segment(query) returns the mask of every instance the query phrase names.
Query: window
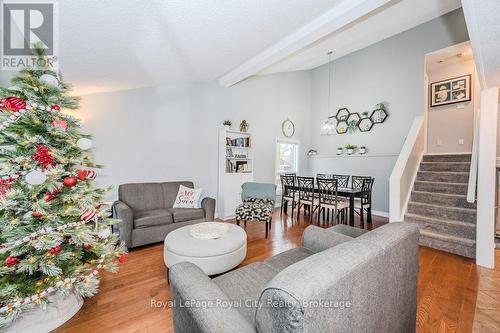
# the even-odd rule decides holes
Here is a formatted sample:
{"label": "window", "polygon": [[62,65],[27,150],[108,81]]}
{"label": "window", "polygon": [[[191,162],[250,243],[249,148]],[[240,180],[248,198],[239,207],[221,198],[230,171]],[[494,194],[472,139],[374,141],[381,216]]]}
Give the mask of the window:
{"label": "window", "polygon": [[278,187],[278,192],[281,192],[281,184],[280,175],[290,173],[298,173],[299,169],[299,157],[299,143],[296,141],[286,140],[282,139],[278,139],[276,145],[276,161],[275,168],[276,180],[276,184]]}

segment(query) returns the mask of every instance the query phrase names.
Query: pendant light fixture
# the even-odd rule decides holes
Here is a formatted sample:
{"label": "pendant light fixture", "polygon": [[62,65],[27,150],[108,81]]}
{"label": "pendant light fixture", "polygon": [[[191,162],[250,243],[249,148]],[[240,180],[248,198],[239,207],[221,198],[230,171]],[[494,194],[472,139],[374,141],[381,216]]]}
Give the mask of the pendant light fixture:
{"label": "pendant light fixture", "polygon": [[335,132],[335,125],[334,118],[335,118],[331,113],[331,96],[332,74],[331,76],[332,68],[332,60],[331,62],[332,51],[328,52],[329,61],[329,65],[328,71],[329,75],[328,82],[328,115],[326,119],[322,121],[321,131],[321,135],[325,135],[330,136],[334,134]]}

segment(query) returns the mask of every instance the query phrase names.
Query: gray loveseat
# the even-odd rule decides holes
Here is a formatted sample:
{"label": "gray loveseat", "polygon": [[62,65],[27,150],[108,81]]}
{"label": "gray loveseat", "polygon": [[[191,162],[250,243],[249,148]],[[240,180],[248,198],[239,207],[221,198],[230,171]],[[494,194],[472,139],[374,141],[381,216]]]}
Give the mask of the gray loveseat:
{"label": "gray loveseat", "polygon": [[125,242],[126,246],[130,248],[152,243],[163,241],[168,233],[180,227],[201,222],[214,220],[215,204],[215,199],[206,197],[201,201],[201,208],[172,208],[179,189],[180,185],[193,188],[193,183],[188,181],[182,181],[180,182],[146,183],[137,183],[120,185],[118,190],[119,200],[115,202],[113,206],[114,216],[122,221],[119,225],[119,229],[120,239]]}
{"label": "gray loveseat", "polygon": [[195,265],[185,262],[174,265],[170,271],[170,281],[174,303],[173,314],[174,329],[177,333],[188,332],[266,332],[395,332],[415,332],[416,316],[416,301],[418,270],[418,227],[409,223],[392,223],[363,234],[346,226],[324,229],[313,226],[306,227],[303,236],[303,246],[280,253],[262,262],[253,263],[212,279],[207,276]]}

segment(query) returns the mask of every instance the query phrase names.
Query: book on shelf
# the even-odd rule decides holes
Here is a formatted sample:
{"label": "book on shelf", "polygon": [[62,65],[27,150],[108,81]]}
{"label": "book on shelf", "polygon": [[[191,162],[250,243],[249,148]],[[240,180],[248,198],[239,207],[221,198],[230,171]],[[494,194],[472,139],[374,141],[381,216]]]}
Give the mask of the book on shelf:
{"label": "book on shelf", "polygon": [[226,172],[229,173],[244,173],[251,172],[251,170],[249,170],[248,163],[247,161],[233,161],[229,160],[227,161],[226,162]]}
{"label": "book on shelf", "polygon": [[227,146],[240,147],[250,147],[250,137],[244,137],[236,138],[232,139],[228,137],[226,137],[226,144]]}

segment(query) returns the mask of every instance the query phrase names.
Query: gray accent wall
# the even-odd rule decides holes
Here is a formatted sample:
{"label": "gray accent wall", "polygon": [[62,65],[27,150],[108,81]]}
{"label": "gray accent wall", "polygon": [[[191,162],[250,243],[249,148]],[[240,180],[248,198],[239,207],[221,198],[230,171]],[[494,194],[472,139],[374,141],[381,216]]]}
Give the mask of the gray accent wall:
{"label": "gray accent wall", "polygon": [[[468,40],[468,35],[462,10],[460,9],[341,58],[333,61],[332,110],[347,106],[352,112],[372,111],[376,103],[382,102],[386,105],[389,115],[385,123],[374,126],[370,132],[329,136],[320,136],[321,121],[328,115],[328,64],[312,70],[311,95],[311,148],[318,150],[320,156],[308,159],[310,174],[321,173],[358,174],[373,175],[376,179],[374,189],[374,211],[389,212],[389,177],[409,129],[415,117],[424,113],[424,54]],[[369,157],[335,157],[335,153],[337,146],[344,146],[348,143],[367,146]]]}

